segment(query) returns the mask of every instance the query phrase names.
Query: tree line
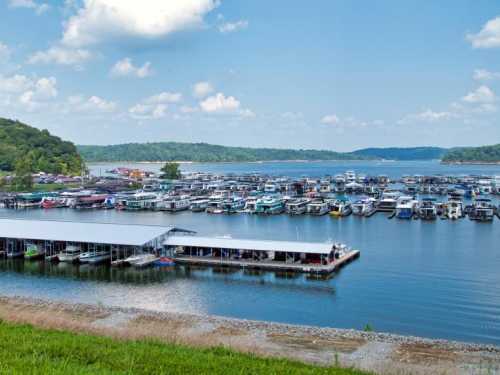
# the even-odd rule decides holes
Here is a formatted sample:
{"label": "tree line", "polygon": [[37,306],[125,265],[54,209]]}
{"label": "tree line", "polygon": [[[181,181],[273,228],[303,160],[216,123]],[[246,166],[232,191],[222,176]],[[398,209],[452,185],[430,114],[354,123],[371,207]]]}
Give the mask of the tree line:
{"label": "tree line", "polygon": [[144,161],[183,161],[206,162],[248,162],[278,160],[357,160],[371,159],[366,156],[322,150],[302,150],[263,148],[232,147],[199,143],[159,142],[155,143],[134,143],[104,146],[93,146],[87,145],[77,146],[78,150],[85,161],[90,162]]}

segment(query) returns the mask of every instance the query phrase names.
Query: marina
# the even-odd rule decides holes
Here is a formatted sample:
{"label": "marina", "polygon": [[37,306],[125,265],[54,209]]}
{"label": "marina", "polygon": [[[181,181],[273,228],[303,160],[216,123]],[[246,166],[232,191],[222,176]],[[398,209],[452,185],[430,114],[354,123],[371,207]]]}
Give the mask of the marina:
{"label": "marina", "polygon": [[[312,177],[303,176],[299,177],[253,173],[234,174],[230,173],[184,172],[179,180],[163,180],[161,174],[137,169],[117,168],[107,171],[108,177],[89,176],[85,186],[57,191],[4,194],[0,199],[5,208],[22,209],[35,208],[52,209],[68,207],[77,210],[115,209],[122,211],[160,211],[168,213],[187,211],[212,214],[303,215],[321,216],[329,214],[335,218],[344,218],[354,213],[357,217],[370,217],[379,212],[388,213],[388,218],[433,220],[437,218],[454,220],[466,218],[478,222],[493,222],[500,214],[500,176],[496,174],[424,175],[419,174],[390,177],[384,174],[372,175],[349,170],[337,174]],[[131,184],[135,189],[122,189]]]}
{"label": "marina", "polygon": [[[157,311],[175,311],[330,327],[362,329],[368,323],[378,331],[475,342],[499,344],[500,330],[497,270],[500,266],[498,247],[498,219],[494,218],[493,225],[468,219],[446,220],[440,218],[413,220],[387,219],[393,211],[375,213],[368,218],[356,214],[356,201],[362,200],[370,207],[363,195],[346,194],[352,203],[353,214],[339,219],[328,215],[290,214],[286,211],[276,215],[260,215],[244,212],[228,215],[183,210],[173,213],[157,210],[96,209],[78,210],[67,207],[52,209],[16,209],[0,208],[0,216],[21,219],[132,224],[182,228],[196,232],[195,237],[239,240],[320,243],[344,243],[363,254],[346,266],[326,275],[275,269],[263,269],[215,264],[210,265],[164,261],[165,266],[110,266],[109,262],[93,265],[85,263],[54,262],[41,259],[6,258],[0,262],[0,295],[41,298],[72,303],[93,303],[97,300],[108,306],[136,307]],[[422,167],[437,174],[464,175],[481,174],[498,175],[494,168],[457,167],[453,173],[437,163],[416,163],[356,164],[356,168],[377,175],[386,171],[390,180],[398,180],[405,169],[417,175]],[[263,175],[270,175],[271,169],[277,175],[300,179],[305,163],[182,165],[187,169],[206,169],[207,173],[227,174],[232,169],[243,175],[261,167]],[[326,163],[307,163],[311,176],[314,170],[318,176],[341,174],[353,168],[352,164],[342,163],[338,166],[325,168]],[[438,211],[444,208],[439,203],[455,201],[454,195],[434,195],[432,205]],[[457,206],[466,207],[472,205],[472,200],[459,194]],[[211,195],[221,200],[228,199],[227,193],[215,191]],[[256,197],[248,195],[245,210],[257,201]],[[498,203],[496,194],[479,195]],[[116,204],[131,194],[116,194]],[[454,214],[450,203],[447,215]],[[314,199],[306,196],[302,200],[310,202]],[[378,199],[367,194],[368,199]]]}

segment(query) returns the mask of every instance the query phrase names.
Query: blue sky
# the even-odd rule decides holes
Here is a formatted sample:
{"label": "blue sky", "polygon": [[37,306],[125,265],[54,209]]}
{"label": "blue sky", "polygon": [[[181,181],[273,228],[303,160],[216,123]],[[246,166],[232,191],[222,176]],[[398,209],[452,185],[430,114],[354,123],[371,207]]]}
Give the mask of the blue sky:
{"label": "blue sky", "polygon": [[81,144],[112,144],[130,142],[163,141],[206,142],[227,145],[329,149],[347,151],[363,147],[431,145],[450,146],[500,143],[500,1],[394,1],[318,0],[314,2],[211,0],[60,0],[0,0],[0,116],[15,118]]}

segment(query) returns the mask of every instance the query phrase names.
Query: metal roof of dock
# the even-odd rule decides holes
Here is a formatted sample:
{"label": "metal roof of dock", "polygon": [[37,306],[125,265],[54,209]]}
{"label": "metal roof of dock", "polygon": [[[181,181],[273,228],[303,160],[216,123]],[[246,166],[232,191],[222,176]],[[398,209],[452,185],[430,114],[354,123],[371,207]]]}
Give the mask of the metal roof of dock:
{"label": "metal roof of dock", "polygon": [[295,253],[324,254],[328,254],[332,251],[334,244],[330,243],[299,242],[293,241],[256,240],[213,237],[204,237],[184,235],[178,236],[172,235],[165,240],[164,245],[169,246],[187,246],[209,248],[246,250],[265,251],[277,251]]}
{"label": "metal roof of dock", "polygon": [[183,230],[170,226],[146,225],[103,223],[45,220],[12,219],[0,218],[0,237],[5,238],[71,242],[90,243],[114,245],[143,246],[152,241],[159,239],[173,230]]}

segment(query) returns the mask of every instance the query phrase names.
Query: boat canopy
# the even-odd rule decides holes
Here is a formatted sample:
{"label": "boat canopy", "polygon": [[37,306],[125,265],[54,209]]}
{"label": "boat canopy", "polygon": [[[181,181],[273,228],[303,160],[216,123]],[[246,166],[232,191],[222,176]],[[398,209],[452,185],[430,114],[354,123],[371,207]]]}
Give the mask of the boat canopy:
{"label": "boat canopy", "polygon": [[334,249],[334,243],[317,243],[307,242],[285,241],[261,240],[238,239],[210,237],[203,237],[183,235],[179,236],[168,236],[163,245],[172,247],[179,246],[185,246],[205,248],[232,249],[240,250],[269,251],[274,251],[296,253],[323,254],[328,254]]}
{"label": "boat canopy", "polygon": [[156,241],[162,241],[170,232],[181,231],[193,233],[189,231],[170,226],[146,225],[118,224],[64,221],[13,219],[0,218],[0,237],[14,239],[73,242],[82,243],[91,243],[111,245],[138,246],[144,246],[149,243]]}

